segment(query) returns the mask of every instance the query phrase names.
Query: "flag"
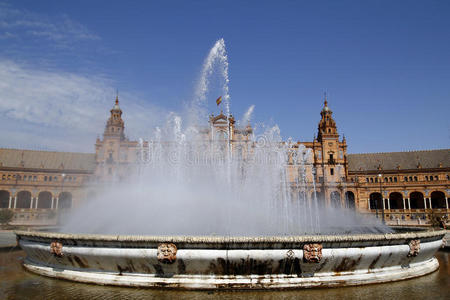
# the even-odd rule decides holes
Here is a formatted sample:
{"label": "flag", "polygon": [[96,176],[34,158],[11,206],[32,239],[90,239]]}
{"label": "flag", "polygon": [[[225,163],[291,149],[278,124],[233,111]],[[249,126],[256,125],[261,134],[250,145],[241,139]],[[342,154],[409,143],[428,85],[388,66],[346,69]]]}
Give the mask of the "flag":
{"label": "flag", "polygon": [[222,101],[222,96],[218,97],[220,98],[217,98],[216,103],[218,107]]}

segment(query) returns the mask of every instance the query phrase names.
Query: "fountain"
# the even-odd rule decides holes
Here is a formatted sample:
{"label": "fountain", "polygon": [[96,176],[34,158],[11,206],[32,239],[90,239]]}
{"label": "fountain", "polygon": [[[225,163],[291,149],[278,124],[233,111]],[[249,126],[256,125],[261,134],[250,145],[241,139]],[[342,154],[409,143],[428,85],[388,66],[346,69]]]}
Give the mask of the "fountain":
{"label": "fountain", "polygon": [[[420,276],[434,271],[439,267],[434,255],[442,243],[444,231],[394,230],[373,219],[361,216],[352,211],[336,207],[329,207],[316,192],[316,179],[311,150],[292,141],[282,142],[278,127],[250,126],[252,106],[239,123],[230,113],[230,97],[228,93],[228,64],[224,41],[219,39],[206,59],[194,100],[183,118],[175,113],[169,114],[166,124],[156,129],[147,147],[142,140],[136,157],[138,162],[126,181],[109,186],[97,197],[73,212],[59,233],[16,231],[19,245],[28,253],[23,266],[33,272],[52,277],[90,283],[114,285],[195,289],[261,289],[356,285],[392,281]],[[210,116],[210,125],[201,126],[202,117],[206,119],[205,106],[210,79],[217,70],[221,77],[225,113]]]}

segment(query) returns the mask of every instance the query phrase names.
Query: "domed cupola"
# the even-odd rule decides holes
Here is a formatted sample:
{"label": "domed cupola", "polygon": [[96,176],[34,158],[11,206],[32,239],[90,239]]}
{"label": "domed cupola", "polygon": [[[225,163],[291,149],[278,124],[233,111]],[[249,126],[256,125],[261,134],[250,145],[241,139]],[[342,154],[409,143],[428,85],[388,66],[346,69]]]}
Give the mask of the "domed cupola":
{"label": "domed cupola", "polygon": [[319,123],[318,130],[318,139],[319,141],[323,139],[324,138],[335,138],[339,136],[337,130],[336,124],[332,116],[332,110],[328,107],[328,103],[326,94],[325,93],[324,100],[324,106],[321,111],[321,119]]}
{"label": "domed cupola", "polygon": [[104,133],[104,136],[113,137],[117,137],[121,139],[119,140],[123,140],[125,139],[124,130],[124,122],[122,118],[121,119],[122,114],[122,110],[120,109],[118,95],[116,97],[115,103],[113,107],[110,111],[111,115],[107,122]]}

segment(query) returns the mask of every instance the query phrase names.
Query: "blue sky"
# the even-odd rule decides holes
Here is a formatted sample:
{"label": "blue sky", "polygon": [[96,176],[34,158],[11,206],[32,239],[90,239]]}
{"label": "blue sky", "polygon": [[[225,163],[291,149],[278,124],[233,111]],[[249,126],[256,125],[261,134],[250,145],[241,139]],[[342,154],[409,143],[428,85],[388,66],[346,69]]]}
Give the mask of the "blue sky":
{"label": "blue sky", "polygon": [[[350,153],[380,152],[445,148],[450,146],[450,19],[450,2],[446,1],[6,1],[0,2],[0,146],[93,152],[95,136],[101,133],[118,88],[129,134],[133,137],[148,136],[148,128],[158,125],[168,111],[176,111],[192,99],[204,59],[217,39],[224,38],[227,48],[229,64],[231,111],[241,117],[250,105],[255,105],[253,121],[279,125],[283,136],[302,141],[310,141],[316,131],[325,91],[340,133],[346,136]],[[214,91],[211,91],[209,110],[216,112]]]}

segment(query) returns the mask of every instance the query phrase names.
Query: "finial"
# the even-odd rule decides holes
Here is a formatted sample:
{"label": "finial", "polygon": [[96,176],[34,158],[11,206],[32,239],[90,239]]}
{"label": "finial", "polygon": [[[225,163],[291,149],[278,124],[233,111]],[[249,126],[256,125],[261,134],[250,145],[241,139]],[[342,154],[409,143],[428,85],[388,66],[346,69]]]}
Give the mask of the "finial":
{"label": "finial", "polygon": [[116,97],[115,104],[118,105],[119,103],[118,97],[119,93],[117,88],[116,90]]}
{"label": "finial", "polygon": [[327,94],[328,93],[324,92],[324,106],[327,106],[327,102],[328,104],[327,99]]}

